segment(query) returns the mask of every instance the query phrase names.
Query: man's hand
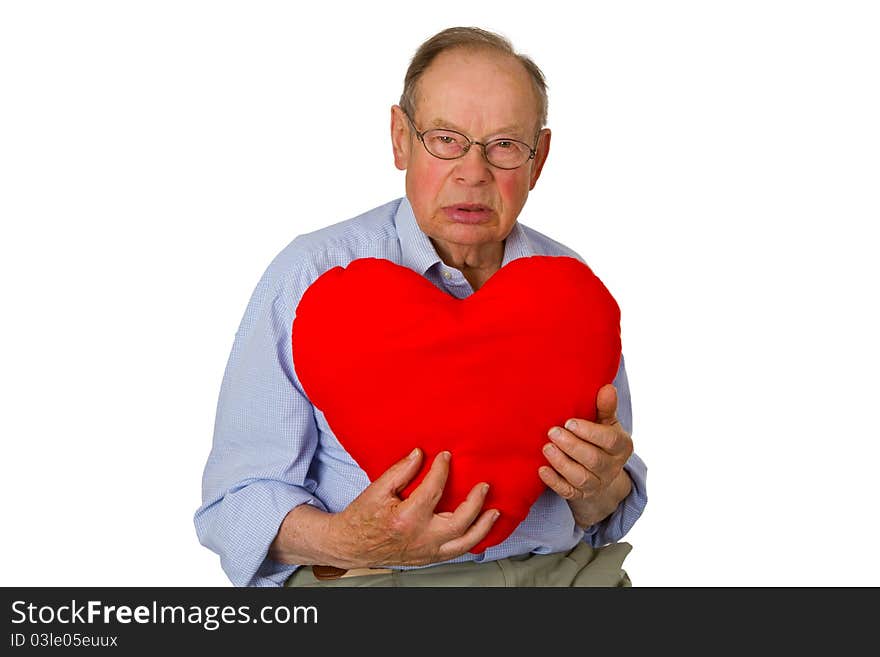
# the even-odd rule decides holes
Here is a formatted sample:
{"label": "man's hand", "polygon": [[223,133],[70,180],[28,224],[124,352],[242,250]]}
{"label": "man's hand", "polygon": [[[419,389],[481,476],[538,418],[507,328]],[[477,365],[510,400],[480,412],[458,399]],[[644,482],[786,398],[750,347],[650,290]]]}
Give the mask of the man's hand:
{"label": "man's hand", "polygon": [[350,569],[362,567],[401,565],[422,565],[452,559],[465,553],[485,537],[500,514],[497,510],[481,511],[489,484],[477,484],[454,512],[435,513],[434,510],[442,495],[449,471],[450,453],[444,451],[436,457],[424,478],[405,501],[399,495],[419,471],[423,458],[421,450],[416,449],[407,457],[396,463],[372,483],[340,513],[329,514],[307,505],[296,507],[287,516],[269,550],[269,556],[280,563],[321,564]]}
{"label": "man's hand", "polygon": [[568,501],[578,525],[584,529],[609,516],[630,492],[632,483],[623,466],[633,452],[633,444],[630,436],[623,428],[616,417],[617,393],[613,385],[607,384],[598,390],[596,423],[581,419],[572,419],[566,422],[565,428],[553,427],[548,434],[551,442],[542,449],[550,465],[539,468],[539,476],[546,485]]}
{"label": "man's hand", "polygon": [[499,514],[495,509],[480,513],[489,485],[484,483],[476,485],[454,512],[435,513],[434,510],[442,495],[449,471],[450,452],[442,452],[434,460],[428,473],[405,501],[398,496],[419,471],[423,453],[417,449],[406,458],[395,464],[367,488],[345,509],[331,518],[332,533],[337,538],[339,555],[351,559],[351,567],[387,565],[422,565],[450,559],[464,554],[487,535]]}

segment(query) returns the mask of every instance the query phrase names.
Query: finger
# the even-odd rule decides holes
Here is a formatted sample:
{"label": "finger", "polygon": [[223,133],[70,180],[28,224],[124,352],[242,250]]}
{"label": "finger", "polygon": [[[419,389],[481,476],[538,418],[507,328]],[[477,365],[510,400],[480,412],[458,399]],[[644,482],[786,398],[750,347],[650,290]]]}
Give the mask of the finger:
{"label": "finger", "polygon": [[474,522],[481,510],[489,490],[489,484],[485,483],[481,483],[474,487],[469,493],[465,500],[457,507],[453,513],[445,517],[448,523],[446,530],[449,537],[458,537],[465,533]]}
{"label": "finger", "polygon": [[422,459],[422,453],[420,449],[416,448],[408,455],[388,468],[384,473],[377,478],[374,484],[386,493],[397,496],[408,485],[419,471]]}
{"label": "finger", "polygon": [[552,490],[564,499],[568,500],[575,499],[590,491],[581,491],[574,486],[550,466],[542,466],[538,471],[540,479]]}
{"label": "finger", "polygon": [[554,454],[553,450],[548,448],[554,446],[564,454],[577,463],[600,476],[601,472],[611,464],[611,455],[607,454],[601,446],[580,438],[580,437],[564,429],[555,427],[547,433],[552,443],[544,447],[545,457]]}
{"label": "finger", "polygon": [[[584,419],[571,418],[565,424],[565,429],[578,438],[599,447],[612,456],[624,454],[628,457],[632,450],[632,440],[619,423],[612,425],[597,424]],[[549,434],[552,440],[554,435]]]}
{"label": "finger", "polygon": [[[569,484],[579,490],[586,492],[590,492],[600,487],[604,476],[609,474],[600,469],[593,470],[569,456],[553,444],[548,443],[543,450],[545,457],[556,472]],[[594,452],[602,453],[597,448],[592,448]]]}
{"label": "finger", "polygon": [[618,422],[616,414],[618,401],[616,388],[611,384],[606,384],[599,389],[596,402],[597,410],[597,417],[596,422],[600,424],[612,425]]}
{"label": "finger", "polygon": [[427,509],[432,512],[442,496],[443,490],[448,477],[451,454],[447,451],[442,451],[435,457],[427,474],[409,496],[402,506],[403,511],[414,508]]}
{"label": "finger", "polygon": [[478,519],[471,525],[467,531],[459,537],[449,540],[441,545],[438,552],[441,561],[457,557],[467,552],[478,543],[485,538],[500,515],[499,510],[491,509],[482,513]]}

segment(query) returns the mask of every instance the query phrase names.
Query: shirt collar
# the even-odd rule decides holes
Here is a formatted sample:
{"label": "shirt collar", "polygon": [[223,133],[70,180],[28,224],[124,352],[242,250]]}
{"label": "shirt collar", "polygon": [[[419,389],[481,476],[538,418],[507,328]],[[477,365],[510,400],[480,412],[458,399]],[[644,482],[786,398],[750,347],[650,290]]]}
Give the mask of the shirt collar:
{"label": "shirt collar", "polygon": [[409,200],[405,196],[398,208],[395,218],[395,224],[401,248],[401,264],[423,275],[435,264],[441,261],[428,236],[419,227]]}
{"label": "shirt collar", "polygon": [[[401,248],[401,264],[423,275],[434,265],[442,262],[429,238],[419,227],[409,200],[404,196],[395,215],[395,225]],[[535,251],[519,222],[516,223],[506,239],[502,267],[513,260],[534,255]]]}
{"label": "shirt collar", "polygon": [[502,267],[511,261],[523,257],[529,257],[535,255],[534,249],[521,225],[517,221],[505,241],[505,248],[502,263]]}

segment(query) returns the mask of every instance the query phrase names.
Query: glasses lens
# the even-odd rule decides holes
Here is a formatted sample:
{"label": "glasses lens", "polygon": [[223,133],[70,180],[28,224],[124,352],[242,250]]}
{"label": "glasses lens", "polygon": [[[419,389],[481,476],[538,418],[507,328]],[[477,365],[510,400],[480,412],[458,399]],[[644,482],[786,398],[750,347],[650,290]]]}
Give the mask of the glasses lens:
{"label": "glasses lens", "polygon": [[500,168],[515,168],[520,166],[530,157],[530,148],[524,143],[513,140],[496,140],[488,144],[486,150],[486,157],[490,163]]}
{"label": "glasses lens", "polygon": [[468,143],[467,139],[462,135],[454,131],[440,130],[430,130],[425,133],[423,137],[425,146],[429,152],[437,157],[445,159],[451,159],[460,157],[466,150]]}

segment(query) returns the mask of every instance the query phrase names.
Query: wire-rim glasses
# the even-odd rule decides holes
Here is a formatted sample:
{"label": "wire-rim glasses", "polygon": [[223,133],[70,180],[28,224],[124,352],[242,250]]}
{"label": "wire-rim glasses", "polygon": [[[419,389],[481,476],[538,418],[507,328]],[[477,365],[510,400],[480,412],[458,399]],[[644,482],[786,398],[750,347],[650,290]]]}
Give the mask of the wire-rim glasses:
{"label": "wire-rim glasses", "polygon": [[499,138],[484,143],[472,139],[466,135],[454,130],[443,128],[433,128],[420,132],[409,114],[405,113],[415,133],[429,154],[443,160],[453,160],[465,156],[474,144],[482,146],[484,157],[489,164],[500,169],[509,170],[518,168],[536,156],[537,136],[533,147],[524,142],[508,138]]}

